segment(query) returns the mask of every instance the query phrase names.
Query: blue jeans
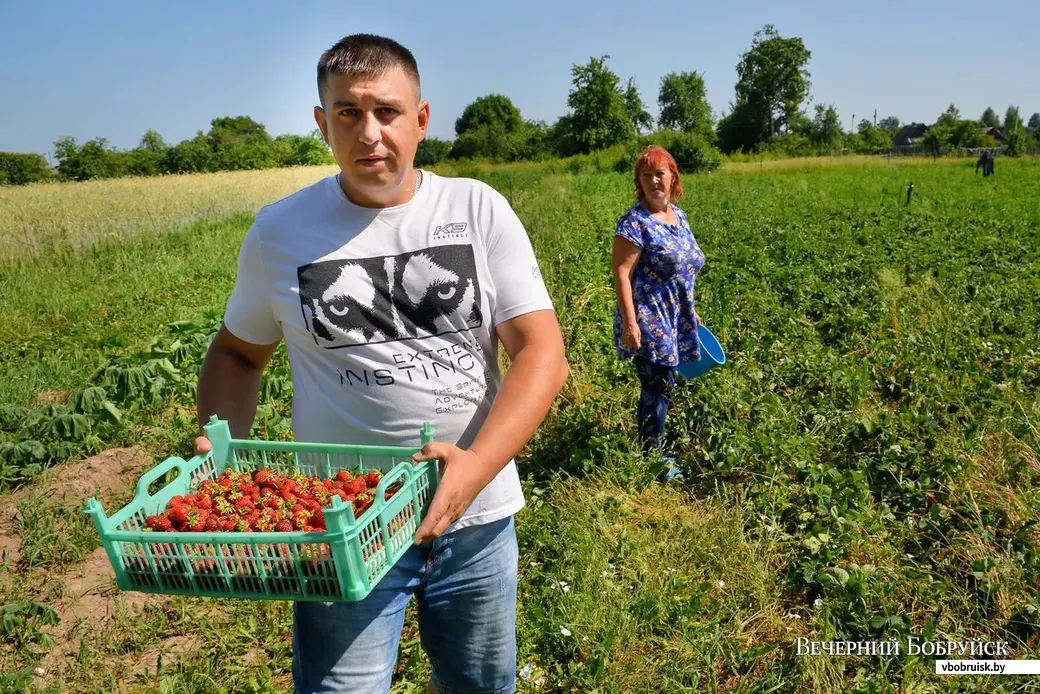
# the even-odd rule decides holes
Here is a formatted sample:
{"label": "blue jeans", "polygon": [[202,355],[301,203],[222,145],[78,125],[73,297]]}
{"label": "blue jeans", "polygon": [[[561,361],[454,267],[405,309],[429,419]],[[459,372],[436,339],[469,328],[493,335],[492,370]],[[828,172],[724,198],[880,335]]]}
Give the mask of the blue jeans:
{"label": "blue jeans", "polygon": [[671,395],[675,385],[675,368],[648,361],[643,356],[639,355],[633,359],[642,386],[637,408],[637,417],[640,442],[644,453],[649,454],[663,445],[666,421],[670,406]]}
{"label": "blue jeans", "polygon": [[390,690],[407,603],[416,594],[421,645],[432,663],[432,683],[440,694],[511,694],[515,691],[517,662],[515,628],[518,569],[518,545],[512,516],[492,523],[463,528],[418,547],[411,547],[364,600],[352,603],[295,602],[292,673],[296,694],[327,693],[384,694]]}

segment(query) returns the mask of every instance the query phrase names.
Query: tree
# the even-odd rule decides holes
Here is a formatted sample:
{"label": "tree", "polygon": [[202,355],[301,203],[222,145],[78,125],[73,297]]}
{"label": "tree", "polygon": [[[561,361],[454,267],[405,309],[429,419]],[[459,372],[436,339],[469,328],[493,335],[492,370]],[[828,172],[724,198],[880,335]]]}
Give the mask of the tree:
{"label": "tree", "polygon": [[687,132],[695,132],[708,137],[713,129],[711,108],[706,99],[706,90],[703,76],[696,72],[672,72],[662,77],[658,99],[660,114],[658,123],[661,127]]}
{"label": "tree", "polygon": [[653,126],[653,118],[646,110],[633,78],[629,78],[624,93],[624,100],[626,105],[626,109],[637,133],[651,130]]}
{"label": "tree", "polygon": [[166,150],[167,146],[162,137],[157,131],[150,129],[145,132],[140,141],[139,148],[154,152],[162,152]]}
{"label": "tree", "polygon": [[826,151],[832,151],[840,149],[843,133],[841,128],[839,115],[834,107],[818,103],[815,107],[815,115],[810,128],[810,138],[817,146]]}
{"label": "tree", "polygon": [[607,55],[592,59],[586,65],[575,65],[572,69],[573,87],[568,96],[568,105],[571,110],[567,123],[570,137],[580,152],[585,153],[604,148],[632,139],[636,133],[624,95],[619,86],[620,78],[606,66]]}
{"label": "tree", "polygon": [[414,160],[415,165],[421,167],[428,167],[447,159],[452,147],[452,141],[428,137],[420,142]]}
{"label": "tree", "polygon": [[1025,135],[1023,123],[1019,113],[1018,107],[1012,105],[1007,108],[1004,120],[1004,125],[1003,132],[1006,149],[1006,153],[1010,156],[1019,156],[1025,148]]}
{"label": "tree", "polygon": [[335,160],[329,148],[318,130],[314,130],[307,135],[286,134],[278,136],[274,141],[277,150],[278,166],[310,166],[334,164]]}
{"label": "tree", "polygon": [[490,94],[477,99],[466,107],[461,116],[455,121],[455,130],[456,136],[461,136],[467,132],[482,126],[499,125],[504,132],[511,132],[521,127],[523,123],[520,112],[508,97],[500,94]]}
{"label": "tree", "polygon": [[1032,114],[1028,122],[1028,127],[1033,130],[1040,129],[1040,112]]}
{"label": "tree", "polygon": [[901,127],[900,119],[897,117],[891,116],[882,119],[878,124],[878,129],[886,132],[893,136],[898,133]]}
{"label": "tree", "polygon": [[36,182],[49,181],[55,178],[43,156],[37,153],[0,152],[0,185],[23,185]]}
{"label": "tree", "polygon": [[205,133],[199,130],[194,138],[184,140],[166,151],[161,164],[162,171],[166,173],[192,173],[212,171],[217,170],[212,149]]}
{"label": "tree", "polygon": [[937,120],[936,125],[955,127],[960,120],[959,110],[951,103],[946,110]]}
{"label": "tree", "polygon": [[743,54],[737,67],[738,79],[736,86],[737,105],[745,115],[758,122],[770,138],[788,130],[788,126],[800,110],[810,87],[810,76],[806,68],[811,55],[801,38],[782,38],[771,24],[755,33],[751,47]]}
{"label": "tree", "polygon": [[983,126],[990,128],[1000,128],[1000,121],[996,113],[992,107],[987,107],[980,118],[979,123]]}
{"label": "tree", "polygon": [[861,153],[876,154],[888,151],[893,146],[893,135],[887,130],[880,127],[875,127],[869,119],[864,119],[859,122],[855,139],[851,141],[849,146]]}
{"label": "tree", "polygon": [[126,155],[110,148],[105,138],[96,138],[85,142],[82,146],[78,146],[73,138],[65,137],[55,141],[55,156],[59,163],[58,170],[62,177],[69,180],[87,180],[125,176],[129,168]]}
{"label": "tree", "polygon": [[263,125],[246,116],[214,118],[211,122],[211,128],[206,137],[213,157],[212,167],[216,170],[233,170],[273,168],[279,165],[279,150]]}

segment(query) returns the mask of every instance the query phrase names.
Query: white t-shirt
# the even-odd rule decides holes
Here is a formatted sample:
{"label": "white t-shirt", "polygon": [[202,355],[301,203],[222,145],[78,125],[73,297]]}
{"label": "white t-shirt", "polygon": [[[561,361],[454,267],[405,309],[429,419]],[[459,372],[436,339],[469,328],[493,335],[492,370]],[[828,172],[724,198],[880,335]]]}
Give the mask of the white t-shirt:
{"label": "white t-shirt", "polygon": [[[479,432],[501,383],[495,327],[501,322],[529,312],[553,308],[524,227],[502,194],[478,180],[442,177],[424,170],[421,187],[408,203],[388,208],[365,208],[350,202],[332,175],[260,210],[240,249],[236,283],[224,316],[225,326],[241,340],[261,345],[286,340],[294,391],[292,415],[296,441],[419,447],[420,426],[427,421],[435,427],[435,439],[467,447]],[[450,530],[500,519],[518,512],[525,504],[514,460],[478,496]]]}

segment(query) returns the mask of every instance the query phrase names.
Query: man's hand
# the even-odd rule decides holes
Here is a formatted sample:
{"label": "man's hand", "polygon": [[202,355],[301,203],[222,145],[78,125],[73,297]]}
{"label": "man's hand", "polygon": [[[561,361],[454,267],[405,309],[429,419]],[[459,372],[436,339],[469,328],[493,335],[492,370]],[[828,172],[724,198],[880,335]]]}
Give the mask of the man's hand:
{"label": "man's hand", "polygon": [[199,436],[193,442],[195,455],[202,455],[210,451],[212,447],[211,442],[204,436]]}
{"label": "man's hand", "polygon": [[444,442],[431,442],[413,456],[414,462],[429,461],[442,461],[440,480],[426,516],[413,538],[416,545],[438,538],[462,515],[476,496],[491,480],[498,471],[489,469],[487,465],[482,463],[475,452],[461,449],[452,444]]}

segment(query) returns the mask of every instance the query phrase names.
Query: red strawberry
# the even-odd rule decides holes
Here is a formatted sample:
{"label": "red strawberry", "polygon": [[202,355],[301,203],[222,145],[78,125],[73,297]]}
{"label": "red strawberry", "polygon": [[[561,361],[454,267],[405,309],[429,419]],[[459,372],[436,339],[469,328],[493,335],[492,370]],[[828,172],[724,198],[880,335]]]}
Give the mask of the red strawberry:
{"label": "red strawberry", "polygon": [[376,487],[383,476],[381,470],[371,470],[368,474],[366,480],[369,487],[372,488]]}
{"label": "red strawberry", "polygon": [[147,517],[145,521],[145,525],[149,528],[155,530],[158,526],[160,516],[154,514]]}
{"label": "red strawberry", "polygon": [[350,473],[346,470],[342,470],[337,473],[335,480],[342,482],[349,482],[352,477]]}
{"label": "red strawberry", "polygon": [[173,506],[167,511],[167,515],[174,524],[182,524],[188,521],[188,507],[182,504],[182,505]]}
{"label": "red strawberry", "polygon": [[279,520],[276,525],[276,532],[291,532],[294,530],[293,525],[290,521],[286,520]]}
{"label": "red strawberry", "polygon": [[173,527],[171,521],[168,516],[163,515],[158,517],[157,521],[157,525],[155,529],[161,532],[168,532],[172,531]]}
{"label": "red strawberry", "polygon": [[216,516],[210,516],[205,523],[205,530],[209,532],[218,532],[221,528],[220,522]]}

